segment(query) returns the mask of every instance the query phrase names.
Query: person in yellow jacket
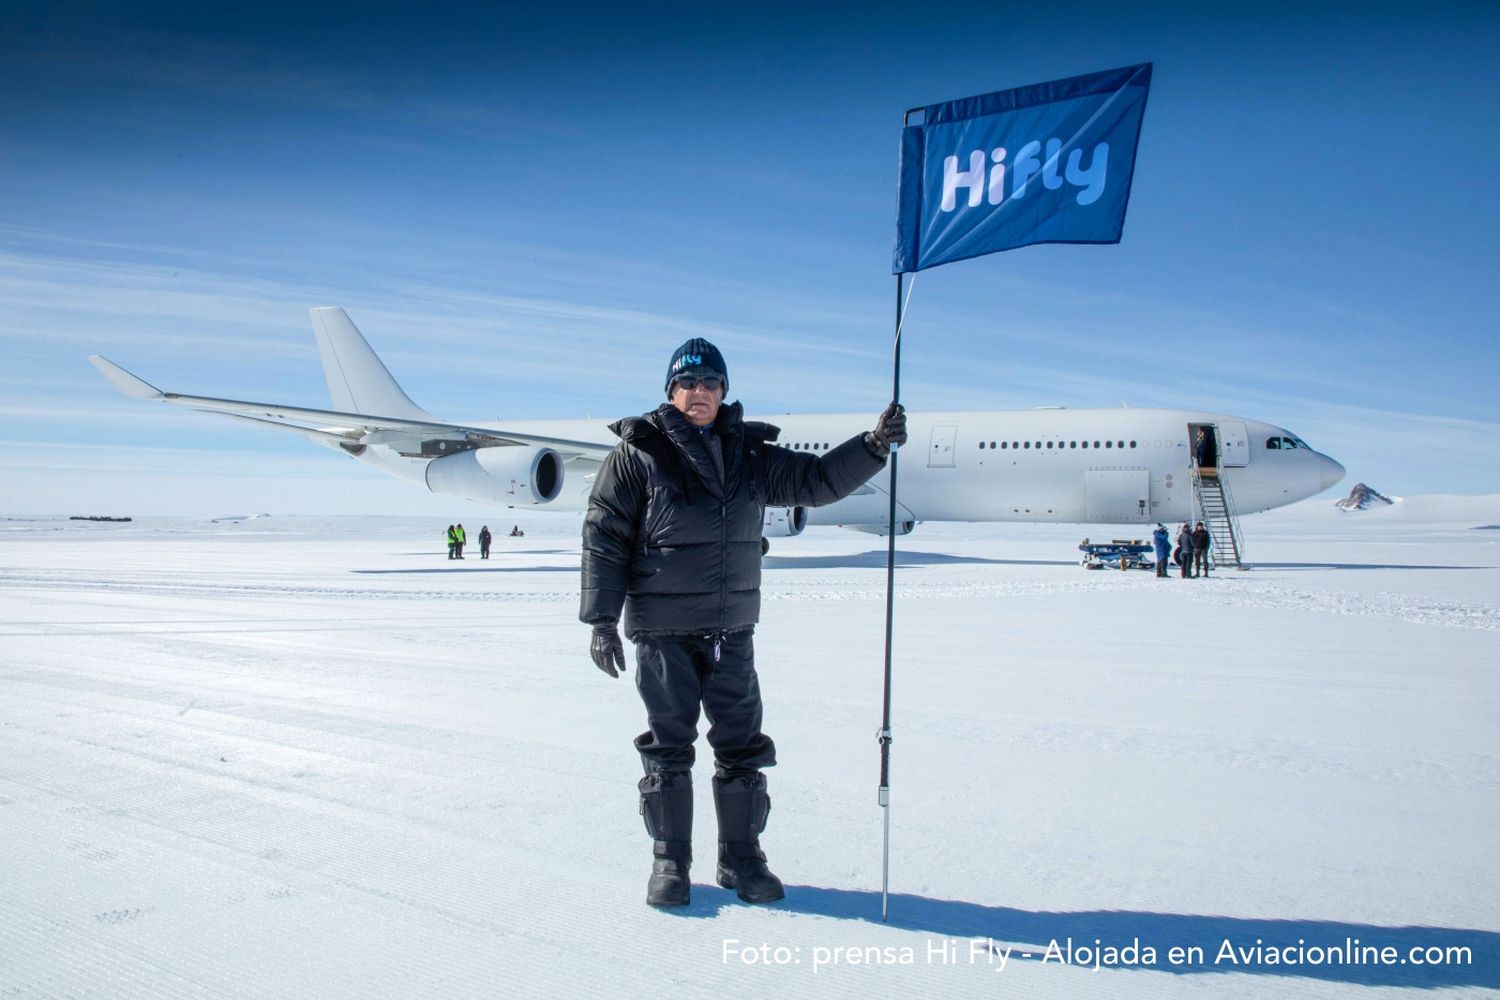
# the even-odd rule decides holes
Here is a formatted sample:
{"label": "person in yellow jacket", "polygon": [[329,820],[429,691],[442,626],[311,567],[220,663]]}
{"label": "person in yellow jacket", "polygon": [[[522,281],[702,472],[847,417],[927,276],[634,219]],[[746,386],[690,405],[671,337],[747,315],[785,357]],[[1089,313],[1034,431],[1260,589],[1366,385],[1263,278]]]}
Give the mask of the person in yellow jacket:
{"label": "person in yellow jacket", "polygon": [[460,523],[455,526],[456,544],[456,558],[460,559],[464,558],[463,551],[466,541],[466,535],[463,527]]}

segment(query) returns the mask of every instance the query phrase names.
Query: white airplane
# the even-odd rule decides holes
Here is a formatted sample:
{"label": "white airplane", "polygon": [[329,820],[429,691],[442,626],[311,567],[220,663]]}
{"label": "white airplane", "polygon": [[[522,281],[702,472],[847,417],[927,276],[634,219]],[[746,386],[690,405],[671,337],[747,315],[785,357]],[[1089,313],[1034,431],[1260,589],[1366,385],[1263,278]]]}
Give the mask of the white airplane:
{"label": "white airplane", "polygon": [[[1177,522],[1196,519],[1191,444],[1202,427],[1217,441],[1217,471],[1238,515],[1267,510],[1315,495],[1341,481],[1345,468],[1281,427],[1227,415],[1187,410],[1041,408],[1029,411],[915,412],[909,415],[909,440],[900,463],[896,532],[905,535],[920,521],[1106,523]],[[602,420],[452,424],[434,417],[409,399],[341,308],[325,307],[310,310],[334,410],[185,395],[161,391],[97,354],[88,359],[126,396],[183,405],[292,431],[438,494],[513,507],[583,510],[601,462],[616,442]],[[825,508],[767,510],[766,536],[798,535],[807,524],[829,524],[881,534],[889,529],[887,477],[878,476],[855,494]],[[868,428],[873,417],[863,414],[781,415],[768,421],[781,428],[780,445],[817,454]]]}

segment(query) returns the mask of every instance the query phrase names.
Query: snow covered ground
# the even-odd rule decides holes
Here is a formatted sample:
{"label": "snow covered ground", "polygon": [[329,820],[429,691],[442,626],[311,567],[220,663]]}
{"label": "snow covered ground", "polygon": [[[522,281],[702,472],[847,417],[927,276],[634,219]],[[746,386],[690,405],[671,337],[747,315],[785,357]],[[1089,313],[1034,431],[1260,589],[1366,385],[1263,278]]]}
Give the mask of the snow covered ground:
{"label": "snow covered ground", "polygon": [[1327,499],[1244,520],[1256,570],[1191,581],[1079,568],[1075,544],[1130,528],[925,525],[899,542],[890,922],[880,917],[882,812],[877,804],[884,540],[827,528],[776,542],[766,562],[765,616],[757,637],[770,732],[781,748],[765,848],[789,890],[784,904],[750,908],[712,884],[713,810],[701,758],[693,906],[677,913],[643,905],[650,846],[637,813],[632,738],[644,725],[635,691],[593,668],[576,614],[577,518],[497,512],[495,557],[448,562],[435,520],[267,517],[233,522],[0,520],[0,997],[858,996],[1370,996],[1378,986],[1472,994],[1500,990],[1500,528],[1500,498],[1412,497],[1386,509],[1343,514]]}

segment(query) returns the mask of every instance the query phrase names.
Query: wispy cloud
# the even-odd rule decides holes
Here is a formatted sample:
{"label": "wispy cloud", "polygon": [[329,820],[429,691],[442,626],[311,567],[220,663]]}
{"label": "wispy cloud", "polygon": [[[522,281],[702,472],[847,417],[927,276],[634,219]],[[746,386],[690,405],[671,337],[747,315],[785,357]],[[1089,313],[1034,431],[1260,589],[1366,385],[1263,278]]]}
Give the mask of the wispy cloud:
{"label": "wispy cloud", "polygon": [[[169,247],[52,239],[46,233],[0,229],[0,345],[16,360],[0,378],[0,411],[12,426],[59,443],[88,443],[104,427],[115,441],[134,431],[199,452],[233,441],[259,451],[295,452],[302,446],[205,416],[123,400],[83,362],[83,354],[101,351],[164,389],[318,406],[327,402],[305,311],[312,304],[344,304],[413,398],[452,420],[621,415],[653,406],[669,350],[691,336],[707,336],[730,352],[733,387],[755,413],[876,410],[889,391],[888,316],[871,330],[864,303],[824,301],[821,332],[782,329],[801,304],[793,296],[733,321],[611,302],[610,276],[628,273],[630,265],[602,259],[574,264],[579,279],[564,281],[565,258],[545,261],[547,294],[521,294],[475,272],[438,273],[387,259],[369,273],[307,269],[250,257],[183,253]],[[1236,364],[1230,380],[1183,379],[1179,369],[1112,332],[1034,316],[997,319],[965,303],[939,305],[918,299],[912,315],[903,395],[914,408],[975,410],[1048,404],[1178,406],[1234,413],[1288,426],[1382,487],[1410,493],[1500,487],[1473,467],[1475,455],[1495,456],[1496,423],[1433,412],[1401,392],[1380,395],[1383,406],[1361,405],[1356,387],[1327,396],[1329,382],[1277,365]],[[760,290],[720,278],[706,298],[740,295],[751,301]],[[1210,324],[1210,318],[1186,306],[1168,321]],[[985,344],[983,328],[1004,323],[1001,339]],[[338,460],[315,452],[302,460],[320,463]],[[1230,341],[1241,334],[1226,324],[1219,332]],[[1124,311],[1139,323],[1140,302]],[[694,300],[705,315],[714,303]]]}
{"label": "wispy cloud", "polygon": [[875,337],[858,347],[839,333],[784,333],[756,322],[731,323],[588,300],[602,294],[593,281],[604,267],[582,268],[589,278],[574,287],[577,299],[487,291],[412,275],[374,283],[365,275],[347,274],[348,286],[284,272],[254,258],[181,257],[157,247],[65,240],[51,246],[44,233],[0,231],[0,258],[0,341],[54,348],[128,353],[113,359],[129,367],[150,366],[167,357],[177,366],[187,353],[249,361],[251,370],[271,358],[314,359],[305,310],[309,304],[344,304],[393,367],[418,378],[438,374],[452,383],[456,368],[476,376],[504,376],[513,384],[553,384],[561,374],[573,381],[607,386],[623,364],[637,358],[649,385],[673,346],[695,335],[742,347],[749,366],[759,357],[768,369],[784,367],[787,358],[825,356],[824,366],[841,358],[878,365],[883,354]]}
{"label": "wispy cloud", "polygon": [[184,32],[169,32],[122,26],[101,27],[67,34],[36,32],[30,45],[13,53],[12,57],[35,70],[263,105],[269,103],[326,110],[372,122],[385,122],[494,140],[508,138],[523,132],[563,133],[557,124],[528,115],[524,106],[508,106],[457,97],[428,86],[416,86],[409,80],[399,89],[392,87],[392,75],[400,73],[400,66],[381,67],[385,75],[376,78],[340,68],[333,52],[321,60],[313,49],[220,40]]}

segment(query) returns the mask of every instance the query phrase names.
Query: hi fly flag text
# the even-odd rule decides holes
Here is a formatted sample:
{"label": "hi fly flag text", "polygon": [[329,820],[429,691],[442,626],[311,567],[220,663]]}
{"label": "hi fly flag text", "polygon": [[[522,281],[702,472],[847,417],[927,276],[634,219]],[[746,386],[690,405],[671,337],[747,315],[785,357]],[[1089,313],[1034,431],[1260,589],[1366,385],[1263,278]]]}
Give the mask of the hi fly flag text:
{"label": "hi fly flag text", "polygon": [[893,273],[907,273],[958,260],[1039,243],[1116,243],[1120,240],[1152,68],[1148,63],[923,107],[921,123],[903,129],[897,231]]}

